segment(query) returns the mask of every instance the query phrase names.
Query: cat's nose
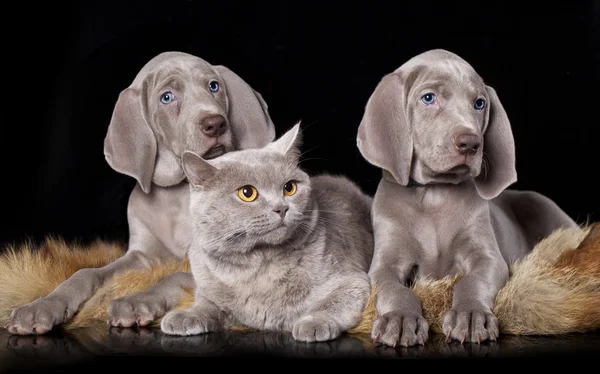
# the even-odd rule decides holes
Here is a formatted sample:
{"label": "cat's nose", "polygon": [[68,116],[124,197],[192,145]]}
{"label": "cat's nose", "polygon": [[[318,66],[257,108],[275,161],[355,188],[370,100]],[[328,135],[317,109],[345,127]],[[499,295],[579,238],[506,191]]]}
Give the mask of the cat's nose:
{"label": "cat's nose", "polygon": [[284,219],[287,212],[289,208],[287,205],[278,205],[272,209],[272,211],[278,214],[281,218],[282,219]]}

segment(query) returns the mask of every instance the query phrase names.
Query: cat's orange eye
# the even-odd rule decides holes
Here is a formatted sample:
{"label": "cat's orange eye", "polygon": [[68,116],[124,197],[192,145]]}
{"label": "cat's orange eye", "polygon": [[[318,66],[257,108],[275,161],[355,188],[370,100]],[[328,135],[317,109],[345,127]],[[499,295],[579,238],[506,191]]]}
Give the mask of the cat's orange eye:
{"label": "cat's orange eye", "polygon": [[285,196],[291,196],[295,194],[297,190],[297,186],[296,182],[290,181],[284,185],[284,189],[283,191]]}
{"label": "cat's orange eye", "polygon": [[258,192],[254,186],[248,185],[247,185],[240,187],[238,190],[238,195],[240,199],[246,202],[251,202],[255,200],[258,196]]}

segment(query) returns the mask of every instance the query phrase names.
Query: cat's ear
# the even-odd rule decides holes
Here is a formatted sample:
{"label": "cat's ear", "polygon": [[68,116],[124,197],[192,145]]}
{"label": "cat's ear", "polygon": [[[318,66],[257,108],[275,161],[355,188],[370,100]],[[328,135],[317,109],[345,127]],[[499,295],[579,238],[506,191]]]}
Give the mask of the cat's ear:
{"label": "cat's ear", "polygon": [[299,122],[278,139],[269,144],[267,147],[283,154],[294,159],[298,159],[300,155],[300,149],[302,142],[302,134],[300,126],[300,122]]}
{"label": "cat's ear", "polygon": [[182,158],[182,168],[190,183],[195,186],[202,186],[215,175],[218,169],[213,166],[197,154],[191,151],[184,151]]}

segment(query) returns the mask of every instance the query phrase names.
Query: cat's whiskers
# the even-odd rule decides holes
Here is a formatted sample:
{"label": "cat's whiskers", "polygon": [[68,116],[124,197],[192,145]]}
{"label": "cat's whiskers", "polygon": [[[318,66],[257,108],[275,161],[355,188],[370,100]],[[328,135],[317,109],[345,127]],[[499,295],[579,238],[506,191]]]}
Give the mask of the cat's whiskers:
{"label": "cat's whiskers", "polygon": [[242,236],[246,234],[245,231],[241,231],[238,227],[233,229],[230,229],[219,233],[219,235],[211,237],[207,237],[203,235],[199,235],[201,246],[205,249],[209,249],[214,245],[219,245],[224,242],[228,244],[235,241]]}
{"label": "cat's whiskers", "polygon": [[248,226],[251,227],[258,225],[268,224],[270,221],[265,213],[261,215],[256,217],[251,218],[248,222]]}
{"label": "cat's whiskers", "polygon": [[[318,145],[305,151],[299,154],[298,158],[300,159],[305,155],[310,152],[321,147],[322,147],[322,145]],[[305,161],[304,159],[303,161]]]}
{"label": "cat's whiskers", "polygon": [[288,228],[296,226],[299,222],[305,219],[303,212],[295,211],[288,213],[288,214],[282,225],[280,220],[274,221],[268,218],[269,214],[264,214],[257,217],[252,218],[247,225],[248,229],[254,232],[254,234],[263,235],[268,233],[283,226]]}
{"label": "cat's whiskers", "polygon": [[304,162],[316,160],[325,161],[329,161],[328,159],[319,157],[310,157],[312,158],[307,158],[302,160],[302,162]]}
{"label": "cat's whiskers", "polygon": [[[340,222],[334,218],[336,217],[329,217],[318,214],[316,218],[316,224],[322,224],[326,226],[331,226],[331,224],[337,224]],[[336,213],[338,212],[316,209],[311,210],[306,210],[303,212],[316,212],[323,213],[327,212]],[[305,221],[300,223],[301,226],[306,228],[312,230],[312,226],[309,226],[310,222]],[[328,235],[334,235],[338,236],[337,231],[328,231]],[[352,215],[353,214],[349,214],[345,216]]]}
{"label": "cat's whiskers", "polygon": [[245,235],[246,235],[246,233],[242,231],[239,231],[235,232],[226,239],[226,243],[228,244],[232,244],[234,242],[238,241],[238,239],[239,239]]}
{"label": "cat's whiskers", "polygon": [[304,230],[304,233],[309,233],[313,231],[314,227],[311,223],[304,221],[302,221],[296,226],[302,230]]}
{"label": "cat's whiskers", "polygon": [[[343,242],[347,239],[342,235],[340,230],[333,230],[329,229],[331,230],[327,230],[326,234],[329,238],[330,241],[334,237],[336,241]],[[317,220],[317,224],[321,224],[324,226],[330,227],[334,226],[339,223],[339,222],[328,220],[320,216]],[[310,229],[313,230],[315,229]]]}
{"label": "cat's whiskers", "polygon": [[304,210],[304,212],[314,212],[331,214],[338,215],[352,215],[356,216],[361,215],[368,215],[366,214],[362,214],[355,212],[342,212],[330,210],[326,210],[315,209],[311,210]]}
{"label": "cat's whiskers", "polygon": [[295,229],[296,234],[297,234],[300,236],[304,237],[310,234],[313,230],[311,226],[309,226],[306,222],[302,222],[296,226]]}
{"label": "cat's whiskers", "polygon": [[197,241],[197,249],[212,251],[216,248],[217,250],[221,249],[219,248],[226,239],[224,235],[223,237],[217,238],[213,238],[209,240],[202,239]]}
{"label": "cat's whiskers", "polygon": [[[325,224],[332,223],[336,223],[339,222],[333,218],[335,217],[330,217],[324,216],[321,214],[317,214],[317,223],[321,223]],[[325,211],[316,209],[314,210],[310,210],[304,211],[310,213],[316,212],[319,213],[327,213],[325,214],[331,215],[331,213],[335,213],[337,212],[329,211]],[[349,215],[353,215],[351,214],[347,214],[345,215],[339,214],[340,218],[346,217]]]}

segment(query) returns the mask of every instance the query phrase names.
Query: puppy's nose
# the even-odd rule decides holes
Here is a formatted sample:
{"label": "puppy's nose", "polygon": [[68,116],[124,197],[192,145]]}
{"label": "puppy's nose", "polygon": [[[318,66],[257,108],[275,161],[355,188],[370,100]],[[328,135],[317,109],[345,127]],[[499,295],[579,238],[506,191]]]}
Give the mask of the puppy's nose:
{"label": "puppy's nose", "polygon": [[226,122],[224,117],[220,115],[214,115],[205,118],[201,121],[200,125],[202,132],[206,135],[210,137],[217,137],[221,135],[225,132],[226,128]]}
{"label": "puppy's nose", "polygon": [[272,209],[273,212],[277,214],[283,219],[284,219],[289,207],[285,205],[278,205]]}
{"label": "puppy's nose", "polygon": [[479,148],[481,144],[478,136],[470,134],[461,134],[454,137],[454,143],[457,149],[460,154],[465,155],[471,153],[476,153]]}

